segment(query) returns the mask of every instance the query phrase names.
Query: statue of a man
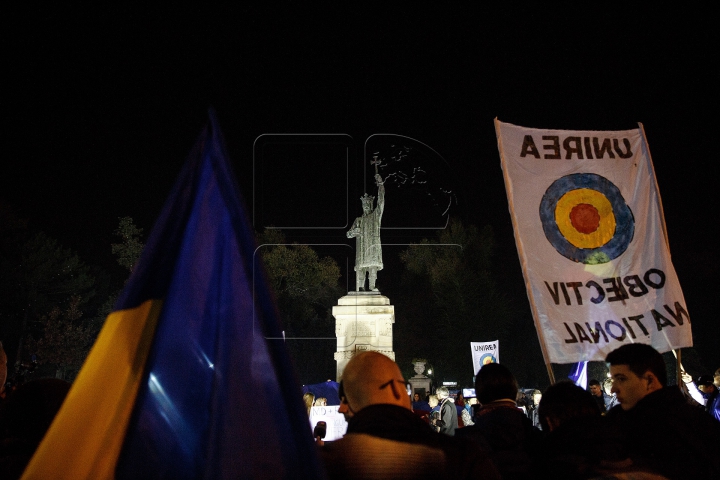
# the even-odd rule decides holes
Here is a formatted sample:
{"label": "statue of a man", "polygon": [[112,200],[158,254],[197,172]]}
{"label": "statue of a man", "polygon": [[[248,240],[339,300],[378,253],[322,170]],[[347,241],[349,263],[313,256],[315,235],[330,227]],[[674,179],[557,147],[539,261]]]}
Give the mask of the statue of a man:
{"label": "statue of a man", "polygon": [[381,176],[376,173],[375,177],[378,191],[377,207],[373,209],[374,197],[366,194],[361,198],[363,215],[357,218],[347,233],[348,238],[356,237],[356,261],[354,269],[356,273],[356,291],[364,291],[366,272],[369,278],[369,291],[379,291],[375,286],[378,271],[383,269],[380,235],[380,227],[382,215],[384,208],[384,197],[385,191]]}

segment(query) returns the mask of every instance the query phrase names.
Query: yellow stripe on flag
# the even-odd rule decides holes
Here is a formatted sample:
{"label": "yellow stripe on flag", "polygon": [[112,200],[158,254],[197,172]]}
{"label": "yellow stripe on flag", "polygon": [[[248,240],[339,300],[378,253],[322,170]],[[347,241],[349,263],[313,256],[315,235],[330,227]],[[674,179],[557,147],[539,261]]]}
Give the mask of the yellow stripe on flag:
{"label": "yellow stripe on flag", "polygon": [[160,300],[148,300],[136,308],[114,312],[109,315],[90,353],[55,419],[25,471],[21,479],[110,479],[114,477],[115,468],[146,363],[162,304]]}

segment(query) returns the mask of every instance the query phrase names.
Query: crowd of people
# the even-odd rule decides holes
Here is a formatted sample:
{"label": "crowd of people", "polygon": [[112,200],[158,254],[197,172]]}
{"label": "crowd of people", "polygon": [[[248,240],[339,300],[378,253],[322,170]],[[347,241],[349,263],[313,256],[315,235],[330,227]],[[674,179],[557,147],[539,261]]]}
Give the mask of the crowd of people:
{"label": "crowd of people", "polygon": [[[600,478],[633,479],[720,478],[720,420],[718,416],[720,368],[712,378],[702,377],[696,382],[685,376],[686,386],[668,386],[665,363],[659,352],[645,344],[626,344],[607,355],[611,377],[609,382],[590,381],[587,391],[570,381],[557,382],[544,391],[531,391],[531,402],[523,409],[518,406],[518,385],[511,371],[503,365],[494,363],[483,366],[475,380],[476,406],[460,396],[453,402],[444,386],[426,400],[413,393],[393,360],[377,352],[363,352],[352,358],[344,371],[340,388],[340,411],[349,423],[344,438],[317,447],[330,479],[407,478],[436,474],[451,478]],[[425,418],[417,413],[427,408],[432,413]],[[462,420],[466,411],[470,421]]]}
{"label": "crowd of people", "polygon": [[[403,377],[397,364],[385,355],[369,351],[356,354],[345,367],[339,391],[340,405],[338,410],[348,422],[346,435],[336,441],[318,442],[318,451],[329,479],[409,479],[427,475],[461,479],[572,478],[633,479],[707,479],[720,477],[720,368],[711,376],[700,376],[695,383],[689,375],[683,375],[684,386],[669,386],[663,358],[654,348],[643,344],[626,344],[607,355],[611,377],[610,382],[589,381],[588,391],[569,381],[558,381],[543,392],[532,390],[524,409],[518,405],[519,391],[515,377],[505,365],[494,363],[483,366],[475,378],[475,398],[464,398],[460,393],[454,400],[444,386],[424,400]],[[0,478],[18,478],[36,448],[68,392],[71,384],[58,379],[41,379],[25,383],[0,403]],[[328,404],[326,398],[315,398],[311,393],[304,396],[307,408]],[[0,381],[6,378],[6,359],[0,343]],[[314,436],[320,440],[325,435],[316,428]]]}

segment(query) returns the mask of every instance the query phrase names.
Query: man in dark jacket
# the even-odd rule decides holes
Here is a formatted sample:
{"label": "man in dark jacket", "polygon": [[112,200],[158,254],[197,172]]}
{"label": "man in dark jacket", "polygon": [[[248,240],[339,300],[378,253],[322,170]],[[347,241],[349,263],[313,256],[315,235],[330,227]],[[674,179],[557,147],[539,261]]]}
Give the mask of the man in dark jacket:
{"label": "man in dark jacket", "polygon": [[657,478],[651,476],[652,472],[644,471],[634,466],[628,457],[619,431],[610,427],[603,416],[592,394],[568,380],[561,380],[548,388],[545,392],[538,410],[543,429],[546,434],[539,448],[537,474],[542,478],[582,479],[589,478],[617,478],[621,476],[644,478]]}
{"label": "man in dark jacket", "polygon": [[436,394],[440,403],[440,419],[442,420],[439,432],[446,435],[453,436],[458,428],[458,419],[457,410],[454,403],[452,401],[449,396],[449,390],[445,387],[440,387],[436,390]]}
{"label": "man in dark jacket", "polygon": [[595,379],[591,379],[588,384],[588,389],[597,405],[601,413],[604,414],[610,409],[612,404],[613,398],[605,393],[599,381]]}
{"label": "man in dark jacket", "polygon": [[475,384],[477,399],[481,405],[477,410],[473,426],[463,428],[456,431],[456,438],[470,438],[490,445],[491,457],[497,466],[504,479],[527,478],[533,471],[531,454],[535,448],[541,433],[517,406],[516,401],[518,386],[513,374],[503,364],[491,363],[482,367],[477,374]]}
{"label": "man in dark jacket", "polygon": [[622,431],[630,457],[636,465],[649,468],[669,478],[720,478],[720,424],[703,411],[690,405],[676,386],[667,387],[667,376],[663,357],[652,346],[641,344],[626,344],[608,354],[606,360],[609,364],[613,382],[612,390],[621,404],[608,411],[607,418]]}
{"label": "man in dark jacket", "polygon": [[484,450],[476,444],[465,442],[435,432],[421,419],[410,410],[410,391],[396,363],[386,356],[377,352],[362,352],[352,358],[344,370],[341,385],[341,412],[347,411],[349,419],[346,435],[340,440],[325,443],[320,452],[330,479],[376,479],[399,478],[416,479],[424,476],[469,479],[485,478],[500,479],[499,473]]}

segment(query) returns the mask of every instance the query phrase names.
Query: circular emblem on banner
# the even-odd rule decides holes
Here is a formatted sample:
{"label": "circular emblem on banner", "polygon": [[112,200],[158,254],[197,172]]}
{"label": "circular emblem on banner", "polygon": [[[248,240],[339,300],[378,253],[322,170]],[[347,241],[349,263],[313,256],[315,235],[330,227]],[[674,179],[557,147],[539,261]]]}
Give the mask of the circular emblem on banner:
{"label": "circular emblem on banner", "polygon": [[634,218],[619,189],[611,182],[602,176],[590,173],[584,173],[564,176],[552,183],[545,193],[540,204],[540,217],[546,238],[560,254],[573,261],[586,264],[599,264],[606,263],[618,257],[626,250],[633,238],[634,232]]}
{"label": "circular emblem on banner", "polygon": [[486,353],[481,357],[479,362],[481,367],[488,364],[491,363],[496,363],[496,359],[495,358],[492,354]]}

